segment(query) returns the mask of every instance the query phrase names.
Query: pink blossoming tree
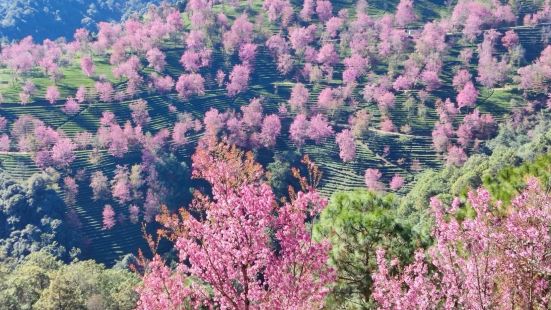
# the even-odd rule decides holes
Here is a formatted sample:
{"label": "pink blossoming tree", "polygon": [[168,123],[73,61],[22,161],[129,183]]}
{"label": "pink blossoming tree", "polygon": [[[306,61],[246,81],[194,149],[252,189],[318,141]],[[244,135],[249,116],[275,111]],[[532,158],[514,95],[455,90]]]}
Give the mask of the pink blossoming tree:
{"label": "pink blossoming tree", "polygon": [[85,56],[81,58],[80,65],[83,72],[86,76],[90,77],[94,75],[95,73],[95,66],[93,60],[90,56]]}
{"label": "pink blossoming tree", "polygon": [[194,95],[204,95],[205,91],[204,85],[205,81],[203,77],[199,74],[195,73],[189,74],[184,74],[180,76],[177,82],[175,87],[178,94],[181,98],[186,99]]}
{"label": "pink blossoming tree", "polygon": [[292,111],[304,111],[309,98],[309,92],[305,85],[301,83],[296,83],[293,87],[291,91],[291,96],[289,100],[289,103]]}
{"label": "pink blossoming tree", "polygon": [[[319,243],[312,240],[306,221],[308,217],[318,214],[327,202],[313,190],[298,193],[296,198],[279,207],[272,190],[259,179],[263,174],[260,167],[242,154],[223,146],[226,153],[220,152],[220,146],[210,150],[199,150],[193,157],[194,176],[205,179],[212,184],[213,198],[204,197],[194,201],[193,206],[205,213],[205,217],[195,217],[182,208],[180,217],[167,215],[159,218],[165,226],[166,232],[174,240],[179,260],[176,270],[172,270],[165,266],[158,256],[148,265],[144,277],[144,284],[139,290],[138,309],[159,309],[178,308],[186,304],[226,308],[251,309],[255,307],[273,309],[317,309],[323,306],[328,284],[334,279],[334,271],[326,265],[329,247],[325,240]],[[201,280],[188,286],[184,284],[188,276]],[[278,251],[271,245],[277,241]]]}
{"label": "pink blossoming tree", "polygon": [[102,213],[103,219],[103,229],[107,230],[111,229],[115,226],[116,222],[115,217],[115,212],[112,207],[111,205],[105,205]]}
{"label": "pink blossoming tree", "polygon": [[346,129],[336,135],[336,142],[339,147],[339,155],[341,159],[345,162],[351,161],[355,158],[356,154],[356,146],[355,142],[354,137],[350,130]]}
{"label": "pink blossoming tree", "polygon": [[459,220],[456,216],[460,203],[459,199],[455,199],[450,207],[446,207],[438,198],[432,198],[430,203],[435,219],[433,234],[435,245],[426,251],[418,250],[412,263],[401,270],[394,259],[388,264],[383,248],[377,252],[378,271],[374,276],[374,285],[373,296],[381,309],[411,308],[424,309],[446,308],[483,309],[508,309],[517,307],[523,309],[548,308],[550,295],[547,271],[551,265],[551,258],[547,255],[551,242],[551,235],[549,231],[549,223],[551,219],[551,198],[547,192],[542,189],[537,180],[532,178],[528,180],[527,188],[513,200],[511,208],[504,209],[500,202],[494,203],[485,188],[469,192],[468,197],[468,204],[475,212],[474,216]]}
{"label": "pink blossoming tree", "polygon": [[227,88],[228,96],[233,97],[247,89],[249,83],[251,71],[249,67],[245,65],[235,65],[232,70],[229,77],[229,81],[226,88]]}
{"label": "pink blossoming tree", "polygon": [[401,0],[398,5],[396,11],[395,16],[396,24],[401,27],[403,27],[415,21],[417,18],[413,9],[413,0]]}
{"label": "pink blossoming tree", "polygon": [[390,189],[396,191],[403,187],[405,183],[405,181],[404,177],[400,176],[399,174],[395,174],[391,180],[389,184]]}
{"label": "pink blossoming tree", "polygon": [[92,174],[90,178],[90,187],[92,190],[93,195],[92,198],[95,201],[107,198],[110,194],[110,190],[109,186],[108,179],[101,171],[97,171],[93,173]]}
{"label": "pink blossoming tree", "polygon": [[369,168],[370,169],[366,169],[364,177],[365,184],[368,189],[375,191],[380,191],[384,189],[384,185],[381,181],[380,183],[380,178],[382,177],[382,173],[377,169]]}
{"label": "pink blossoming tree", "polygon": [[318,16],[318,17],[321,21],[325,21],[329,20],[332,16],[332,5],[331,1],[323,0],[317,0],[316,3],[316,12]]}
{"label": "pink blossoming tree", "polygon": [[474,85],[471,81],[468,81],[463,88],[458,94],[456,99],[458,104],[459,109],[460,108],[467,107],[471,107],[475,105],[478,96],[478,92],[476,89]]}
{"label": "pink blossoming tree", "polygon": [[80,104],[74,98],[70,97],[68,98],[67,98],[66,102],[63,108],[63,112],[71,116],[77,114],[80,109]]}
{"label": "pink blossoming tree", "polygon": [[163,71],[166,64],[165,56],[164,53],[157,48],[152,48],[154,49],[151,49],[147,52],[146,57],[150,67],[151,67],[158,72],[162,72]]}
{"label": "pink blossoming tree", "polygon": [[55,86],[48,86],[45,96],[46,100],[51,104],[54,104],[60,97],[60,93],[57,87]]}

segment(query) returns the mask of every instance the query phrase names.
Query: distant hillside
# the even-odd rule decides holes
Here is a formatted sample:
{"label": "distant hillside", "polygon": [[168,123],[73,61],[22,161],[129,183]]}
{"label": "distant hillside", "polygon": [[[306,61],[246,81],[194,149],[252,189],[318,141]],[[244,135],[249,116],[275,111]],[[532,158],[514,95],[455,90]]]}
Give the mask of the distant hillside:
{"label": "distant hillside", "polygon": [[0,36],[5,37],[9,40],[18,39],[31,35],[39,42],[46,38],[54,39],[59,37],[72,38],[75,29],[82,27],[94,30],[97,22],[102,21],[118,21],[133,12],[139,12],[145,10],[149,4],[159,4],[161,0],[148,1],[144,0],[89,0],[0,0]]}

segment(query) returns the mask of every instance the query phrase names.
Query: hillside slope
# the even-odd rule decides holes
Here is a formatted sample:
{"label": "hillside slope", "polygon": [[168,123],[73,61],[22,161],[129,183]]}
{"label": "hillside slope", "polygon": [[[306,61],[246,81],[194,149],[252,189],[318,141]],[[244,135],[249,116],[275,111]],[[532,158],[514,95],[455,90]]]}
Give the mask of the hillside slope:
{"label": "hillside slope", "polygon": [[[419,104],[419,89],[397,91],[391,115],[396,131],[392,132],[382,131],[379,125],[384,118],[377,104],[362,99],[364,86],[370,82],[367,77],[360,79],[353,93],[354,103],[347,104],[329,118],[335,133],[349,128],[348,118],[356,111],[366,109],[371,116],[369,129],[355,140],[357,153],[353,161],[344,163],[339,156],[339,148],[332,137],[318,144],[309,141],[298,150],[287,134],[279,136],[275,148],[256,152],[257,156],[264,165],[273,162],[274,158],[281,158],[293,165],[299,165],[301,153],[307,154],[321,167],[323,174],[320,191],[327,196],[336,191],[365,187],[364,174],[367,168],[377,168],[382,174],[382,180],[386,185],[395,174],[403,176],[407,185],[398,192],[407,193],[419,170],[438,169],[444,164],[444,156],[434,151],[431,133],[438,118],[436,101],[458,96],[452,85],[453,69],[460,64],[459,55],[461,50],[468,48],[475,50],[481,38],[474,42],[454,40],[454,35],[448,33],[449,51],[442,60],[441,86]],[[239,63],[238,57],[224,53],[220,42],[213,42],[212,66],[199,70],[205,80],[205,94],[183,99],[175,93],[161,94],[142,84],[135,96],[119,101],[102,102],[94,99],[82,104],[76,114],[71,116],[63,112],[64,99],[49,105],[44,95],[48,86],[52,84],[48,76],[40,72],[33,72],[26,77],[37,86],[36,94],[28,105],[20,105],[19,98],[23,83],[13,82],[9,68],[0,68],[0,89],[5,101],[0,107],[0,115],[6,117],[10,127],[21,115],[32,115],[57,130],[61,130],[71,138],[84,131],[95,132],[101,127],[100,120],[103,112],[112,112],[117,122],[122,124],[131,118],[130,104],[142,99],[146,101],[151,120],[143,129],[153,135],[165,128],[172,128],[178,120],[178,113],[188,113],[200,120],[211,107],[222,111],[233,110],[238,111],[253,98],[263,98],[262,105],[265,114],[277,114],[281,104],[289,100],[296,78],[279,73],[275,59],[263,45],[259,45],[250,84],[247,91],[234,97],[227,96],[226,88],[216,82],[216,71],[230,72],[233,66]],[[127,206],[114,201],[92,201],[88,179],[93,172],[101,171],[112,180],[117,165],[130,165],[142,162],[142,156],[138,150],[131,150],[122,158],[113,157],[105,150],[86,149],[75,151],[76,157],[70,168],[60,173],[74,175],[80,171],[79,194],[74,207],[82,224],[82,233],[87,237],[84,255],[110,265],[123,254],[136,252],[138,247],[145,247],[140,226],[127,221],[109,230],[103,228],[102,213],[105,203],[111,203],[119,212],[126,212]],[[87,77],[80,71],[80,54],[63,68],[63,76],[55,82],[61,93],[61,98],[72,96],[80,86],[85,86],[91,94],[100,75],[114,84],[117,91],[124,92],[128,84],[126,80],[113,77],[108,55],[94,55],[97,76]],[[479,87],[478,107],[482,113],[490,113],[498,122],[507,118],[511,112],[523,104],[522,92],[513,80],[499,87],[490,89]],[[13,150],[0,153],[0,169],[14,177],[22,180],[41,170],[34,161],[32,153]],[[164,72],[175,80],[185,72],[179,61],[185,49],[179,39],[170,38],[162,42],[161,49],[166,55],[167,65]],[[529,60],[536,58],[544,47],[541,41],[544,30],[541,26],[531,27],[514,27]],[[321,91],[326,88],[343,86],[342,75],[344,65],[336,64],[332,79],[314,83],[304,82],[310,93],[307,107],[314,109]],[[415,9],[421,20],[410,27],[414,29],[424,21],[429,21],[448,13],[443,1],[415,1]],[[250,9],[244,3],[236,9],[222,5],[214,6],[216,12],[224,12],[233,21],[242,11],[256,17],[263,11],[261,2],[255,1]],[[189,135],[190,144],[174,152],[179,161],[189,164],[195,143],[203,132]],[[385,11],[393,11],[397,1],[369,1],[369,14],[380,17]],[[382,60],[374,65],[370,72],[378,78],[389,74],[389,60]],[[332,1],[335,13],[342,8],[350,8],[350,16],[354,16],[354,1]],[[289,112],[281,116],[282,128],[288,128],[297,112]],[[470,110],[463,110],[452,121],[457,125]],[[467,69],[476,77],[476,62],[472,60]],[[142,67],[140,74],[151,74],[153,69]],[[190,27],[187,13],[183,13],[186,29]],[[484,148],[468,147],[468,152],[476,152]],[[505,55],[505,49],[498,49],[496,55]],[[277,32],[277,28],[270,28],[270,35]],[[117,3],[121,13],[123,3]],[[399,130],[407,125],[410,130]],[[402,66],[396,66],[395,70],[400,71]],[[411,105],[411,97],[417,101]]]}

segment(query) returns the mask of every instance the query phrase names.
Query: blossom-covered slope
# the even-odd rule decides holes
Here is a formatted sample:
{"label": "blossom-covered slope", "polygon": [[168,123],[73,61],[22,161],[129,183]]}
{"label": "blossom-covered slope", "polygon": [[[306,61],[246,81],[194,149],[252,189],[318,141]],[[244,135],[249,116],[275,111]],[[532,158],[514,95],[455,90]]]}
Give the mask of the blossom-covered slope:
{"label": "blossom-covered slope", "polygon": [[514,115],[533,113],[545,109],[551,50],[546,48],[544,23],[551,19],[550,8],[519,3],[514,7],[496,2],[461,1],[454,7],[435,1],[309,1],[298,3],[280,0],[222,2],[190,1],[184,11],[168,6],[152,9],[142,16],[119,23],[99,23],[97,34],[79,28],[67,42],[45,40],[42,44],[27,38],[3,48],[0,72],[0,170],[21,181],[40,171],[52,177],[51,187],[62,195],[67,206],[67,219],[83,235],[81,247],[85,256],[109,263],[143,245],[139,222],[152,220],[163,203],[173,208],[187,204],[190,187],[199,185],[189,180],[190,157],[200,139],[217,138],[254,151],[259,161],[269,167],[276,192],[283,193],[290,179],[290,165],[298,165],[302,154],[308,154],[324,173],[319,189],[325,196],[339,190],[367,187],[407,194],[420,170],[462,165],[469,155],[487,151],[484,141],[494,136],[499,123]]}

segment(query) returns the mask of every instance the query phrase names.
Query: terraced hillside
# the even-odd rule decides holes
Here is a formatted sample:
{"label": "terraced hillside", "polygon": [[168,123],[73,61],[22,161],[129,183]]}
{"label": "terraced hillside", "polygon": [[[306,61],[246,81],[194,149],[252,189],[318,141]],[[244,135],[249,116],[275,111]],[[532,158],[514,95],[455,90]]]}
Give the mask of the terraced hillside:
{"label": "terraced hillside", "polygon": [[[443,60],[444,68],[440,77],[443,85],[430,95],[423,106],[409,106],[405,103],[409,97],[418,95],[416,90],[397,92],[392,118],[396,129],[408,124],[412,130],[407,133],[381,131],[378,127],[382,116],[376,104],[364,102],[361,92],[366,82],[360,79],[353,95],[358,99],[357,105],[347,105],[331,117],[331,124],[336,132],[349,127],[348,118],[355,110],[368,109],[372,117],[369,131],[356,140],[357,155],[353,161],[345,163],[339,158],[339,148],[332,137],[319,144],[309,142],[298,150],[287,134],[280,135],[274,150],[268,151],[269,155],[260,159],[267,165],[275,155],[285,158],[290,153],[308,154],[321,168],[324,174],[319,190],[327,196],[338,190],[364,187],[364,172],[368,167],[381,170],[385,184],[396,174],[404,176],[407,184],[400,192],[405,193],[414,181],[415,174],[424,169],[439,169],[443,164],[443,158],[435,152],[432,146],[431,132],[438,119],[435,105],[436,99],[456,98],[452,85],[453,69],[458,63],[459,50],[474,45],[458,41],[451,44],[451,50]],[[238,59],[224,54],[219,47],[214,49],[211,67],[200,72],[206,81],[204,94],[184,101],[174,93],[160,94],[142,86],[136,97],[120,102],[107,102],[91,101],[83,104],[76,115],[70,116],[62,112],[63,100],[50,105],[43,96],[50,81],[38,73],[32,79],[37,87],[37,95],[29,105],[18,104],[20,84],[12,82],[11,73],[6,67],[0,71],[0,90],[6,103],[0,104],[0,115],[8,119],[10,126],[20,115],[32,115],[53,128],[61,130],[71,138],[81,131],[96,132],[100,126],[99,120],[103,112],[109,111],[115,114],[118,123],[122,124],[132,116],[128,105],[139,99],[147,100],[151,120],[143,130],[153,134],[164,128],[172,128],[177,119],[177,114],[186,112],[200,119],[211,107],[223,111],[230,109],[237,110],[252,98],[263,97],[264,113],[278,113],[279,105],[288,101],[295,78],[280,75],[273,57],[264,46],[259,46],[248,91],[233,98],[227,96],[225,87],[219,87],[215,79],[217,70],[229,72]],[[91,199],[92,193],[87,181],[80,181],[78,198],[75,209],[82,224],[82,233],[87,237],[84,255],[110,265],[123,254],[136,252],[138,247],[145,247],[140,226],[127,221],[108,230],[102,228],[102,212],[105,202],[95,202]],[[135,150],[118,159],[102,150],[98,153],[90,149],[76,151],[76,159],[69,170],[73,173],[83,171],[82,180],[88,180],[93,171],[101,171],[111,179],[116,166],[141,162],[141,154]],[[497,121],[504,120],[512,110],[522,105],[522,94],[515,84],[508,84],[500,88],[480,91],[477,105],[482,112],[491,113]],[[13,151],[0,153],[0,169],[17,179],[23,180],[40,170],[35,164],[30,153]],[[71,65],[63,69],[63,77],[57,82],[62,98],[74,94],[80,85],[85,85],[91,93],[96,79],[83,76],[77,58]],[[513,28],[526,52],[525,60],[535,60],[544,46],[542,40],[545,24],[535,27],[517,27]],[[176,80],[184,71],[178,60],[185,50],[180,44],[167,39],[162,48],[167,58],[166,72]],[[326,87],[337,87],[344,84],[341,80],[343,65],[337,65],[332,80],[306,85],[310,91],[308,106],[315,108],[319,92]],[[423,21],[430,20],[447,11],[444,1],[415,1],[416,9]],[[124,90],[126,82],[113,77],[107,59],[97,55],[95,59],[96,71],[115,83],[117,89]],[[398,1],[369,1],[369,14],[378,15],[392,9]],[[201,134],[194,134],[190,139],[193,143],[175,153],[179,160],[189,162],[194,146]],[[332,1],[335,12],[342,8],[350,8],[350,16],[354,15],[354,1]],[[284,131],[289,127],[295,114],[290,112],[281,118]],[[386,74],[388,64],[380,63],[372,70],[378,75]],[[219,6],[216,10],[224,10],[231,20],[237,16],[236,10]],[[255,1],[250,14],[254,15],[262,10],[260,2]],[[473,60],[470,68],[471,74],[476,77],[476,65]],[[456,116],[456,123],[463,119],[464,113]],[[113,206],[121,209],[126,207],[110,201]],[[297,164],[300,157],[296,156],[292,164]],[[93,154],[100,160],[90,160]],[[449,34],[450,43],[454,34]]]}

